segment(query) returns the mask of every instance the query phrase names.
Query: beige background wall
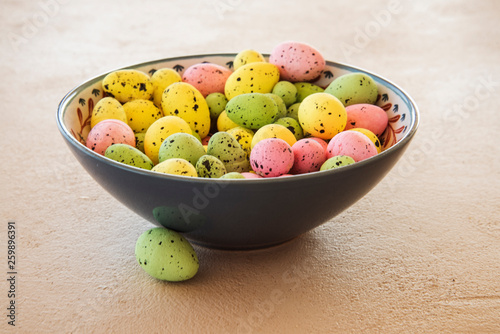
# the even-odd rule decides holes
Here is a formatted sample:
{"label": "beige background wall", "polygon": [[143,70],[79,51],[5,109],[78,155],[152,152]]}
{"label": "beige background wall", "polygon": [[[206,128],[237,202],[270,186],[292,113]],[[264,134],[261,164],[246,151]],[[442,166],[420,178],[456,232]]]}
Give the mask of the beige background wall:
{"label": "beige background wall", "polygon": [[[2,0],[0,19],[0,153],[0,332],[30,333],[500,333],[500,149],[498,137],[500,130],[500,3],[496,1],[274,1],[202,0],[184,1],[132,1]],[[134,245],[138,236],[152,225],[132,213],[101,189],[72,157],[56,127],[55,114],[58,103],[69,90],[86,79],[112,69],[152,59],[200,53],[235,52],[251,47],[265,53],[284,40],[304,41],[319,48],[327,59],[367,68],[398,83],[412,95],[421,109],[421,126],[408,152],[383,182],[358,203],[328,223],[287,244],[267,250],[247,252],[218,251],[196,247],[202,265],[195,279],[181,284],[162,283],[148,277],[135,262]],[[8,325],[7,221],[16,222],[16,329]]]}

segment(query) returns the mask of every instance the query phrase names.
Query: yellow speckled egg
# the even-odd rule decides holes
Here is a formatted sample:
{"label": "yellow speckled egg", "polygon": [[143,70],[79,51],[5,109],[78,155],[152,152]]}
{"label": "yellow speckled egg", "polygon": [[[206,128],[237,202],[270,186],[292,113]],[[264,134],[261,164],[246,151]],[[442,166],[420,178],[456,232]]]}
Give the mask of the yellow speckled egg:
{"label": "yellow speckled egg", "polygon": [[177,116],[185,120],[190,126],[194,133],[196,131],[201,139],[208,135],[210,128],[211,121],[210,117],[210,113],[207,102],[203,96],[195,87],[190,84],[182,82],[174,83],[167,87],[163,93],[161,105],[163,110],[164,115],[168,115]]}
{"label": "yellow speckled egg", "polygon": [[166,88],[173,83],[182,81],[180,74],[174,70],[170,68],[161,68],[163,69],[156,70],[153,74],[150,79],[153,85],[154,90],[153,95],[153,101],[157,107],[161,108],[161,101],[163,93]]}
{"label": "yellow speckled egg", "polygon": [[239,125],[232,121],[228,116],[226,110],[222,111],[217,119],[217,127],[218,131],[227,131],[231,129],[239,126]]}
{"label": "yellow speckled egg", "polygon": [[254,135],[251,144],[252,150],[258,142],[264,139],[273,138],[278,138],[283,140],[291,146],[296,143],[297,140],[295,136],[289,129],[282,125],[278,124],[269,124],[260,128]]}
{"label": "yellow speckled egg", "polygon": [[337,134],[344,130],[347,120],[347,114],[344,106],[337,98],[330,94],[321,92],[312,94],[306,97],[299,106],[298,113],[299,122],[305,133],[324,139],[330,139]]}
{"label": "yellow speckled egg", "polygon": [[376,148],[378,153],[381,153],[382,149],[382,146],[379,139],[378,138],[373,132],[367,129],[363,128],[353,128],[347,131],[357,131],[362,133],[366,135],[374,144]]}
{"label": "yellow speckled egg", "polygon": [[244,150],[247,154],[247,158],[249,158],[252,146],[251,145],[254,134],[255,133],[251,130],[244,127],[239,126],[228,130],[227,131],[229,134],[236,138],[236,139],[240,144]]}
{"label": "yellow speckled egg", "polygon": [[153,123],[148,129],[145,135],[144,140],[144,151],[147,156],[152,160],[154,164],[158,164],[158,155],[161,145],[166,138],[172,134],[181,132],[184,133],[192,134],[192,131],[188,123],[181,118],[176,116],[164,116]]}
{"label": "yellow speckled egg", "polygon": [[277,67],[272,64],[264,62],[257,62],[251,63],[242,66],[233,72],[226,81],[225,90],[225,94],[228,100],[229,100],[238,95],[249,93],[270,93],[275,85],[279,80],[280,73]]}
{"label": "yellow speckled egg", "polygon": [[110,97],[104,97],[96,103],[92,112],[91,119],[91,128],[93,128],[96,124],[105,119],[117,119],[127,124],[127,119],[125,111],[122,105],[119,101],[114,98]]}
{"label": "yellow speckled egg", "polygon": [[163,113],[153,102],[149,100],[138,99],[126,103],[123,105],[127,118],[127,122],[134,132],[134,133],[141,132],[146,132],[150,125],[154,123],[159,118],[163,117]]}
{"label": "yellow speckled egg", "polygon": [[169,174],[179,175],[193,177],[198,177],[196,169],[191,163],[184,159],[180,158],[171,158],[173,159],[168,159],[156,165],[152,169],[152,171]]}
{"label": "yellow speckled egg", "polygon": [[115,97],[119,102],[124,103],[136,99],[144,99],[148,100],[152,98],[154,88],[149,76],[145,73],[137,70],[119,70],[110,73],[103,78],[102,85],[104,91],[110,96]]}
{"label": "yellow speckled egg", "polygon": [[240,52],[236,55],[234,61],[233,59],[233,64],[234,70],[236,70],[242,66],[250,63],[261,62],[265,62],[265,59],[263,55],[257,51],[256,51],[252,49],[248,49]]}

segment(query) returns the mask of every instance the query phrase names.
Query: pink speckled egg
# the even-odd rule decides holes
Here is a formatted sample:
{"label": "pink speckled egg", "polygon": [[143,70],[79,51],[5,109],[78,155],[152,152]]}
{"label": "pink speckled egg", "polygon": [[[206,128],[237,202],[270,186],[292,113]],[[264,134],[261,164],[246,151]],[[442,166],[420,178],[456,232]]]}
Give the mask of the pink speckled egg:
{"label": "pink speckled egg", "polygon": [[98,123],[92,128],[87,137],[86,146],[99,154],[104,155],[107,148],[113,144],[126,144],[135,147],[136,141],[134,133],[130,126],[120,120],[112,119],[107,119]]}
{"label": "pink speckled egg", "polygon": [[315,137],[310,137],[307,139],[311,139],[319,143],[322,147],[324,151],[325,155],[325,161],[328,157],[327,154],[328,154],[327,150],[328,142],[321,138]]}
{"label": "pink speckled egg", "polygon": [[310,81],[316,79],[324,69],[326,63],[322,55],[316,49],[309,45],[298,42],[284,42],[277,45],[272,51],[269,58],[269,62],[277,66],[280,72],[280,80],[284,80],[293,82]]}
{"label": "pink speckled egg", "polygon": [[377,149],[375,145],[368,136],[360,132],[354,131],[345,131],[338,134],[331,139],[328,145],[328,158],[340,155],[345,155],[351,157],[357,162],[364,160],[377,154]]}
{"label": "pink speckled egg", "polygon": [[325,151],[321,144],[312,139],[306,138],[298,141],[292,146],[292,150],[294,155],[294,163],[290,173],[295,174],[300,174],[312,172],[320,170],[321,165],[325,162],[326,158]]}
{"label": "pink speckled egg", "polygon": [[374,133],[378,138],[384,132],[388,124],[388,117],[386,113],[383,109],[378,106],[370,104],[355,104],[346,107],[347,119],[347,123],[345,129],[346,130],[354,128],[362,128],[367,129]]}
{"label": "pink speckled egg", "polygon": [[257,174],[250,172],[242,172],[241,175],[243,175],[245,179],[256,179],[263,178],[263,177]]}
{"label": "pink speckled egg", "polygon": [[227,78],[231,75],[232,71],[220,65],[209,63],[199,63],[191,66],[187,68],[182,77],[183,81],[192,85],[205,97],[212,93],[224,93],[225,85]]}
{"label": "pink speckled egg", "polygon": [[294,162],[294,155],[291,146],[284,140],[277,138],[269,138],[259,141],[253,148],[250,155],[250,163],[253,170],[259,175],[265,177],[276,177],[288,173],[292,167]]}

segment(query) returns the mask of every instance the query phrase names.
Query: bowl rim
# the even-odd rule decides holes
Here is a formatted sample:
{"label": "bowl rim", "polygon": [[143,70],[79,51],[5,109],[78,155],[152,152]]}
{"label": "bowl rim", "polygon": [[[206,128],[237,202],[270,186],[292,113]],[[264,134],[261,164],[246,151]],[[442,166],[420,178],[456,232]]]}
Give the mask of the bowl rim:
{"label": "bowl rim", "polygon": [[[59,102],[56,114],[56,120],[58,128],[60,132],[67,142],[83,153],[96,159],[104,163],[109,164],[121,169],[151,177],[181,181],[194,184],[215,183],[248,184],[256,184],[274,182],[283,183],[288,183],[296,181],[313,180],[334,173],[341,173],[346,170],[353,170],[375,162],[390,154],[401,146],[409,143],[419,127],[420,119],[420,113],[417,105],[413,99],[406,91],[396,84],[380,75],[359,67],[340,62],[326,60],[326,65],[350,70],[352,72],[360,72],[368,74],[378,82],[382,82],[387,86],[392,86],[392,91],[402,98],[402,100],[407,100],[411,108],[414,112],[408,131],[400,140],[390,147],[374,156],[350,165],[344,166],[339,168],[295,175],[267,178],[241,179],[232,179],[210,178],[192,177],[162,173],[144,169],[118,162],[97,153],[89,149],[81,143],[69,132],[64,123],[64,116],[69,104],[82,88],[87,87],[103,79],[104,76],[114,71],[150,66],[160,62],[193,59],[205,57],[235,57],[237,53],[211,53],[209,54],[195,54],[182,56],[163,58],[138,63],[113,69],[90,78],[82,82],[69,91]],[[269,54],[262,54],[265,58],[269,58]]]}

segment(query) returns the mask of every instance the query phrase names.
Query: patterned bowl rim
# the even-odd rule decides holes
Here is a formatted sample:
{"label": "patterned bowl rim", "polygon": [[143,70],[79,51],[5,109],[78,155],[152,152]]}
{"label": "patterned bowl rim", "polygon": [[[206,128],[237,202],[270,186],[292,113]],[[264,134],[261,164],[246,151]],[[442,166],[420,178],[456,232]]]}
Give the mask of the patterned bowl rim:
{"label": "patterned bowl rim", "polygon": [[[61,133],[68,143],[75,147],[82,152],[94,158],[103,163],[110,164],[121,169],[151,177],[164,178],[176,180],[181,180],[190,183],[236,183],[257,184],[263,182],[288,182],[301,181],[306,179],[313,180],[332,173],[341,173],[347,169],[352,170],[374,162],[380,159],[384,159],[387,155],[410,142],[418,129],[420,120],[420,113],[418,108],[412,97],[404,90],[396,84],[382,76],[356,66],[338,62],[326,60],[326,65],[334,67],[351,72],[359,72],[368,74],[379,84],[381,84],[389,89],[399,97],[406,105],[411,116],[411,122],[408,130],[402,138],[390,147],[374,156],[347,166],[328,170],[283,177],[246,179],[216,179],[184,176],[167,174],[155,172],[124,164],[108,158],[89,149],[77,140],[67,128],[64,122],[64,116],[68,110],[68,106],[72,101],[81,91],[103,79],[105,75],[117,70],[130,69],[145,67],[164,62],[179,61],[210,57],[221,57],[234,58],[237,53],[215,53],[213,54],[204,54],[190,55],[157,59],[134,64],[114,69],[93,77],[83,82],[76,86],[63,97],[58,106],[56,116],[57,125]],[[263,54],[267,59],[270,54]]]}

